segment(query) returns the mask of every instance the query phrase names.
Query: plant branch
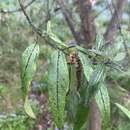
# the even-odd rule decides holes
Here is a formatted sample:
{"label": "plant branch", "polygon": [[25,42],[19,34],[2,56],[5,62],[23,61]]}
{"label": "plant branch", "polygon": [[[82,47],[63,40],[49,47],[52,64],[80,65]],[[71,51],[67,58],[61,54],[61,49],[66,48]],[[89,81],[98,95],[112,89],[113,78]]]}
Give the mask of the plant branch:
{"label": "plant branch", "polygon": [[[22,11],[22,9],[21,8],[17,8],[19,9],[11,10],[2,9],[1,8],[0,13],[5,13],[3,14],[10,13],[16,13]],[[25,9],[32,5],[36,0],[31,0],[28,4],[23,7]]]}
{"label": "plant branch", "polygon": [[127,0],[117,0],[117,6],[113,9],[115,9],[114,13],[111,19],[107,29],[104,35],[104,37],[107,43],[111,43],[116,35],[118,30],[118,29],[121,19],[123,11],[123,8]]}
{"label": "plant branch", "polygon": [[[35,26],[32,22],[32,21],[28,15],[21,1],[22,0],[17,0],[19,1],[19,5],[20,5],[22,11],[26,18],[34,33],[35,33],[39,36],[44,39],[46,43],[52,47],[52,48],[57,49],[63,52],[63,49],[55,45],[48,41],[47,36],[43,35],[43,34],[40,30],[40,29]],[[64,53],[65,53],[65,52],[64,51]]]}
{"label": "plant branch", "polygon": [[59,4],[63,14],[67,23],[74,38],[78,45],[79,44],[81,43],[81,39],[80,36],[76,31],[74,27],[72,19],[69,12],[66,7],[65,8],[64,1],[62,0],[57,0],[58,5]]}
{"label": "plant branch", "polygon": [[[122,32],[121,23],[121,16],[123,12],[123,6],[126,4],[127,0],[122,1],[118,0],[117,5],[116,7],[113,2],[113,6],[115,11],[111,20],[111,22],[104,36],[105,36],[105,38],[107,42],[106,44],[112,42],[114,37],[119,29],[119,32],[123,40],[123,43],[126,54],[126,56],[128,59],[128,63],[130,63],[130,57],[127,46],[125,37],[124,36]],[[112,27],[113,25],[113,30],[111,29]],[[122,2],[124,3],[119,3]],[[110,38],[111,36],[111,40]]]}
{"label": "plant branch", "polygon": [[123,33],[122,34],[122,30],[120,26],[119,29],[119,31],[121,36],[123,40],[123,43],[126,54],[126,56],[128,59],[128,63],[130,63],[130,56],[126,42],[126,40]]}

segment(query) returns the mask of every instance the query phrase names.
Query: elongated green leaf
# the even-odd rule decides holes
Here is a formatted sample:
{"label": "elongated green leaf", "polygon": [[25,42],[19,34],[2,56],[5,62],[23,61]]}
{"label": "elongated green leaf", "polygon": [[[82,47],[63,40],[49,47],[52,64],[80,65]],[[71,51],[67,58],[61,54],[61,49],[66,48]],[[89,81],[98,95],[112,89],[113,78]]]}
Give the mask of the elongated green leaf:
{"label": "elongated green leaf", "polygon": [[85,76],[83,74],[81,85],[79,90],[80,98],[79,102],[76,109],[77,109],[76,112],[76,114],[74,122],[74,130],[80,130],[80,127],[81,129],[86,122],[88,117],[89,109],[89,105],[87,104],[88,105],[85,104],[86,90],[88,86],[88,83]]}
{"label": "elongated green leaf", "polygon": [[77,107],[77,111],[75,120],[74,125],[74,130],[80,130],[80,129],[84,124],[87,120],[87,119],[89,112],[89,106],[87,106],[81,103],[81,105],[80,103]]}
{"label": "elongated green leaf", "polygon": [[48,21],[47,26],[47,34],[48,34],[52,33],[51,28],[51,23],[52,22]]}
{"label": "elongated green leaf", "polygon": [[98,84],[103,81],[105,68],[103,64],[98,64],[100,65],[97,65],[90,78],[89,83],[87,90],[86,97],[86,103],[88,104],[90,102],[91,98],[95,96],[96,92],[98,91],[100,86]]}
{"label": "elongated green leaf", "polygon": [[[89,103],[92,97],[94,96],[98,89],[98,83],[102,80],[104,72],[104,66],[102,65],[98,65],[95,70],[91,73],[90,72],[89,77],[85,75],[85,71],[84,74],[89,83],[88,85],[86,84],[86,85],[84,84],[80,92],[81,98],[82,99],[80,104],[78,105],[77,109],[76,116],[74,124],[74,130],[81,130],[79,129],[83,126],[87,119],[89,111]],[[84,71],[88,69],[87,66],[88,65],[84,65],[86,64],[82,62],[82,66],[83,64]],[[84,62],[86,61],[84,57]],[[86,73],[87,75],[87,70]],[[85,83],[87,82],[83,82]],[[84,96],[85,94],[85,98]]]}
{"label": "elongated green leaf", "polygon": [[115,103],[118,108],[130,119],[130,111],[128,109],[121,105],[117,103]]}
{"label": "elongated green leaf", "polygon": [[21,64],[21,74],[22,88],[25,102],[24,107],[26,112],[30,117],[35,118],[35,116],[32,110],[28,100],[28,93],[30,89],[30,86],[31,82],[36,70],[36,63],[39,53],[39,46],[35,44],[30,45],[27,49],[26,49],[22,55]]}
{"label": "elongated green leaf", "polygon": [[79,52],[78,54],[83,67],[84,74],[88,82],[90,79],[91,74],[92,76],[93,69],[92,69],[90,61],[88,57],[86,56],[88,55],[83,54],[85,53]]}
{"label": "elongated green leaf", "polygon": [[90,78],[89,82],[89,86],[93,86],[98,84],[103,78],[104,76],[104,72],[105,68],[103,64],[98,64],[100,65],[97,65]]}
{"label": "elongated green leaf", "polygon": [[68,68],[65,56],[62,52],[58,51],[55,51],[52,55],[49,67],[49,85],[48,89],[49,93],[49,101],[52,114],[52,116],[57,127],[61,129],[63,127],[64,123],[64,119],[65,115],[64,114],[65,105],[66,93],[68,92],[69,84],[69,77]]}
{"label": "elongated green leaf", "polygon": [[79,103],[79,97],[78,93],[74,90],[74,91],[71,90],[68,95],[66,100],[66,104],[67,116],[67,120],[68,122],[73,124],[76,117],[77,107]]}
{"label": "elongated green leaf", "polygon": [[88,51],[90,55],[94,58],[96,62],[104,62],[102,61],[106,62],[111,60],[111,58],[103,52],[98,50],[93,49],[89,49]]}
{"label": "elongated green leaf", "polygon": [[124,59],[126,55],[126,53],[125,52],[121,52],[119,53],[115,56],[113,60],[116,61],[120,61]]}
{"label": "elongated green leaf", "polygon": [[80,52],[84,53],[84,54],[88,55],[88,50],[80,46],[76,45],[76,49]]}
{"label": "elongated green leaf", "polygon": [[[80,95],[82,100],[77,107],[76,117],[75,119],[74,126],[74,130],[80,130],[80,129],[84,124],[87,119],[89,111],[89,106],[88,104],[92,96],[94,96],[94,95],[98,89],[97,84],[98,86],[98,84],[102,78],[104,70],[104,66],[102,65],[97,66],[97,67],[94,71],[91,65],[91,63],[89,59],[86,54],[80,51],[79,52],[78,54],[83,67],[83,71],[86,79],[89,83],[87,86],[87,84],[85,81],[86,85],[85,85],[82,86],[82,90],[80,91],[81,93]],[[85,94],[85,98],[84,96]],[[84,86],[86,87],[83,87]]]}
{"label": "elongated green leaf", "polygon": [[104,43],[104,39],[103,35],[99,34],[97,34],[96,39],[96,50],[101,50],[102,47]]}
{"label": "elongated green leaf", "polygon": [[74,64],[73,65],[69,65],[69,89],[73,91],[77,91],[77,80],[76,69],[77,69]]}
{"label": "elongated green leaf", "polygon": [[27,95],[26,97],[24,105],[24,108],[26,112],[30,117],[35,118],[36,118],[34,113],[29,102],[28,97]]}
{"label": "elongated green leaf", "polygon": [[68,46],[57,37],[59,36],[57,36],[52,32],[51,27],[51,22],[49,21],[47,25],[47,33],[50,39],[54,41],[57,45],[63,48],[67,48]]}
{"label": "elongated green leaf", "polygon": [[95,99],[96,97],[96,101],[98,105],[101,115],[102,119],[102,124],[103,130],[107,129],[108,127],[109,129],[110,117],[110,100],[107,88],[105,84],[106,83],[100,83],[99,85],[99,89],[97,93],[96,94]]}
{"label": "elongated green leaf", "polygon": [[82,47],[78,46],[76,46],[76,49],[80,52],[84,54],[86,57],[87,55],[95,59],[97,63],[98,62],[109,61],[110,59],[110,57],[109,57],[103,52],[99,50],[93,49],[88,49],[88,50]]}
{"label": "elongated green leaf", "polygon": [[55,34],[51,33],[50,32],[49,36],[53,41],[64,47],[67,47]]}
{"label": "elongated green leaf", "polygon": [[76,69],[75,65],[69,65],[69,76],[70,74],[69,79],[69,91],[66,98],[66,103],[67,117],[67,121],[68,119],[69,123],[73,123],[75,118],[76,110],[77,106],[79,102],[79,96],[77,90],[77,80],[76,73]]}

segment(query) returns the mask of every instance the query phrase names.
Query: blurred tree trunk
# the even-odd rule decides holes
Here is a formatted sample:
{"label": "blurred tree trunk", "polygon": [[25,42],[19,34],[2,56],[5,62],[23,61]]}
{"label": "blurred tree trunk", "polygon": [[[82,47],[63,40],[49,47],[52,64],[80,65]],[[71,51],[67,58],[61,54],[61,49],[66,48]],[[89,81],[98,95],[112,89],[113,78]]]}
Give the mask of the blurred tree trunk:
{"label": "blurred tree trunk", "polygon": [[92,15],[91,8],[92,8],[90,0],[79,0],[78,3],[80,12],[81,24],[81,32],[84,38],[85,43],[85,47],[87,48],[91,48],[92,46],[92,44],[95,40],[96,34],[96,30],[93,19],[91,18],[93,18]]}
{"label": "blurred tree trunk", "polygon": [[[93,19],[91,10],[92,6],[90,0],[79,0],[78,2],[80,12],[81,22],[81,32],[84,38],[84,46],[87,48],[91,48],[94,41],[95,41],[96,35],[96,30]],[[99,110],[96,103],[95,99],[91,102],[90,107],[90,111],[89,126],[89,130],[101,130],[101,126],[100,117]]]}
{"label": "blurred tree trunk", "polygon": [[90,113],[89,126],[89,130],[101,130],[101,121],[99,109],[96,103],[95,99],[91,102],[90,107]]}

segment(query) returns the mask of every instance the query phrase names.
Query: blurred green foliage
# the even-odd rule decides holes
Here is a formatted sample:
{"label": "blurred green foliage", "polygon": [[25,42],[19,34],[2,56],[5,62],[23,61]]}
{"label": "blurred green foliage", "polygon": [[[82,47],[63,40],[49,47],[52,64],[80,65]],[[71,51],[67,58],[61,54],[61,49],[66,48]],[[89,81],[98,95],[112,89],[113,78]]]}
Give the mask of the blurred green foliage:
{"label": "blurred green foliage", "polygon": [[0,129],[3,130],[28,130],[33,128],[35,122],[33,122],[35,121],[31,119],[26,116],[26,115],[19,112],[19,114],[15,114],[14,112],[14,114],[12,113],[11,115],[7,115],[1,114],[0,117]]}

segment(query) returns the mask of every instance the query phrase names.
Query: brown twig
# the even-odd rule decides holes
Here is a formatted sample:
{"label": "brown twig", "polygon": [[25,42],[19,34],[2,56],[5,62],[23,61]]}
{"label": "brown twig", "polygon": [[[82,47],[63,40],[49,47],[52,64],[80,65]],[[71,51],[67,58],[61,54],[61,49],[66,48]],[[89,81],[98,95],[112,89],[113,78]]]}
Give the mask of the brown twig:
{"label": "brown twig", "polygon": [[26,12],[26,11],[21,1],[22,0],[17,0],[19,1],[19,5],[20,5],[22,11],[26,18],[34,33],[35,33],[39,36],[44,39],[46,43],[52,47],[52,48],[57,49],[63,52],[64,53],[65,53],[62,48],[59,47],[55,45],[48,41],[47,36],[44,36],[42,32],[41,33],[40,29],[35,26],[32,22],[32,21]]}
{"label": "brown twig", "polygon": [[127,0],[118,0],[117,2],[117,6],[113,8],[115,9],[114,14],[113,14],[109,25],[104,35],[105,40],[109,42],[108,43],[112,42],[117,33],[117,32],[120,22],[122,14],[123,8]]}
{"label": "brown twig", "polygon": [[[22,9],[20,8],[13,10],[0,9],[0,13],[6,14],[7,13],[16,13],[22,11]],[[31,0],[28,4],[23,7],[25,9],[32,5],[36,0]]]}
{"label": "brown twig", "polygon": [[113,7],[114,7],[119,21],[119,28],[118,26],[119,32],[123,40],[123,43],[126,54],[126,56],[128,59],[128,63],[130,63],[130,57],[129,53],[126,42],[126,38],[125,38],[123,33],[122,30],[120,19],[119,15],[117,11],[118,11],[118,9],[114,4],[113,2]]}
{"label": "brown twig", "polygon": [[66,7],[65,8],[64,1],[62,0],[57,0],[57,2],[60,6],[62,12],[69,27],[72,34],[74,38],[78,45],[79,44],[82,42],[79,34],[77,33],[73,24],[73,22],[69,12]]}
{"label": "brown twig", "polygon": [[[114,31],[113,33],[111,29],[110,31],[111,31],[112,35],[114,33],[116,35],[117,30],[119,30],[119,32],[123,40],[123,43],[126,54],[127,59],[128,57],[128,61],[130,64],[130,57],[127,46],[125,37],[124,36],[122,32],[121,21],[120,16],[121,18],[123,6],[122,4],[124,3],[120,3],[122,1],[119,0],[119,3],[117,1],[117,6],[114,5],[114,3],[112,3],[115,11],[115,13],[114,13],[112,18],[111,20],[112,23],[112,20],[113,20],[113,23],[110,24],[114,24],[113,25],[115,24],[116,27],[115,27],[113,31]],[[108,32],[106,32],[106,33],[108,36],[110,32]],[[111,42],[110,39],[108,43]],[[120,6],[121,9],[119,9]],[[106,30],[108,31],[110,29]],[[125,0],[124,2],[126,2]],[[115,19],[114,21],[113,19]],[[113,35],[112,36],[113,39]],[[107,39],[107,36],[106,37]]]}
{"label": "brown twig", "polygon": [[110,1],[106,0],[106,4],[108,5],[109,10],[111,14],[112,16],[113,14],[112,4],[108,2]]}

